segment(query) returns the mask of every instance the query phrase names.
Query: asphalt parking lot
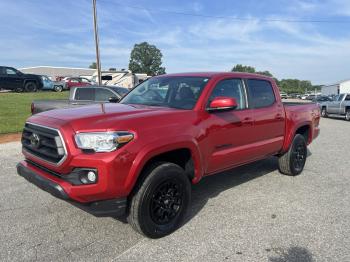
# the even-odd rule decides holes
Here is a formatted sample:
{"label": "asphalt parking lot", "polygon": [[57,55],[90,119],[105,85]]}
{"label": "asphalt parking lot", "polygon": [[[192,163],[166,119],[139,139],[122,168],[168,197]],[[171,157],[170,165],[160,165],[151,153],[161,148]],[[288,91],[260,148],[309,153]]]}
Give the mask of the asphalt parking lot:
{"label": "asphalt parking lot", "polygon": [[138,235],[125,222],[112,218],[96,218],[38,189],[16,174],[15,165],[22,158],[19,142],[0,144],[0,227],[1,231],[0,246],[0,261],[65,261],[69,260],[90,261],[269,261],[277,262],[288,261],[350,261],[350,163],[349,159],[350,139],[350,123],[343,120],[331,119],[321,119],[321,136],[309,147],[310,153],[304,173],[297,177],[289,177],[278,174],[276,159],[271,158],[218,175],[206,178],[193,188],[193,196],[192,207],[185,224],[177,231],[164,239],[151,240]]}

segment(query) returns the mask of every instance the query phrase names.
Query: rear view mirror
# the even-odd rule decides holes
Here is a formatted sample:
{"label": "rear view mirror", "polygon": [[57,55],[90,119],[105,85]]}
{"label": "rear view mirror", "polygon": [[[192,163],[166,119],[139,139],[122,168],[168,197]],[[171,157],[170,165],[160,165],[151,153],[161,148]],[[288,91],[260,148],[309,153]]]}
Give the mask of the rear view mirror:
{"label": "rear view mirror", "polygon": [[209,108],[206,109],[209,111],[217,111],[232,110],[236,108],[237,108],[238,105],[236,99],[231,97],[217,97],[212,101],[211,102]]}
{"label": "rear view mirror", "polygon": [[107,100],[112,103],[117,103],[121,100],[117,97],[115,97],[117,96],[111,97]]}

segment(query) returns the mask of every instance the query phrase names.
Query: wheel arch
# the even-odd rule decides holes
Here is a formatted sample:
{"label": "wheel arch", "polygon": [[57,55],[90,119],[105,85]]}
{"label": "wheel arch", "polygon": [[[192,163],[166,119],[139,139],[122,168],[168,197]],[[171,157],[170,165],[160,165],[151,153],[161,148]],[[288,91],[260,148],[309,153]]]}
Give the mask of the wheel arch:
{"label": "wheel arch", "polygon": [[286,137],[282,150],[282,154],[288,151],[296,134],[300,134],[304,136],[306,143],[308,144],[311,142],[312,138],[312,123],[310,122],[303,122],[298,125],[292,130],[290,131],[285,135]]}
{"label": "wheel arch", "polygon": [[[139,152],[134,161],[132,167],[129,172],[128,178],[125,183],[125,187],[132,190],[138,181],[142,180],[144,178],[143,171],[150,167],[155,163],[160,162],[170,162],[178,165],[184,169],[186,174],[192,183],[197,183],[201,179],[203,175],[203,171],[201,163],[201,157],[200,152],[195,142],[190,140],[191,141],[186,141],[173,143],[170,145],[168,144],[163,146],[159,146],[155,148],[151,145],[145,147]],[[172,139],[168,139],[168,141]]]}

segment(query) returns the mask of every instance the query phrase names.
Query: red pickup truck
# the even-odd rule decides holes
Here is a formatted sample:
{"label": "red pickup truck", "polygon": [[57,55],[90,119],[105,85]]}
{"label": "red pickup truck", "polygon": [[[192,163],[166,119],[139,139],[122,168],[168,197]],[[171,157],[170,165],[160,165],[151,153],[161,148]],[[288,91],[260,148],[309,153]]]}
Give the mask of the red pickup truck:
{"label": "red pickup truck", "polygon": [[118,104],[100,104],[68,109],[53,110],[37,114],[28,119],[23,130],[22,143],[25,159],[17,165],[17,173],[42,189],[97,216],[126,215],[129,222],[137,231],[151,238],[157,238],[169,234],[178,228],[182,221],[190,204],[191,192],[191,184],[196,184],[204,177],[271,156],[278,156],[278,168],[283,175],[299,175],[304,167],[307,155],[307,147],[319,134],[320,110],[316,104],[282,104],[279,91],[274,80],[265,76],[243,73],[186,73],[157,76],[143,82],[126,95]]}

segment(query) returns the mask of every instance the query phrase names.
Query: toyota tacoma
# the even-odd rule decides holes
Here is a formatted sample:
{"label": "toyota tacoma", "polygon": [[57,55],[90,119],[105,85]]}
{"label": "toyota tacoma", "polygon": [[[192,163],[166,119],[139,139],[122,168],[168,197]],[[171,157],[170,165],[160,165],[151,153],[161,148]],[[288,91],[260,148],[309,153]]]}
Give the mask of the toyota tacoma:
{"label": "toyota tacoma", "polygon": [[134,229],[148,237],[157,238],[170,234],[180,226],[190,205],[191,193],[191,184],[197,184],[204,177],[272,156],[278,157],[278,168],[282,174],[294,176],[300,174],[303,170],[307,155],[307,146],[319,135],[320,108],[315,104],[282,103],[278,87],[272,78],[248,73],[184,73],[158,76],[149,79],[139,85],[126,95],[118,104],[104,103],[76,108],[47,111],[31,116],[27,121],[23,130],[22,143],[25,159],[16,166],[18,174],[42,189],[61,199],[65,200],[96,216],[126,216],[128,221]]}

